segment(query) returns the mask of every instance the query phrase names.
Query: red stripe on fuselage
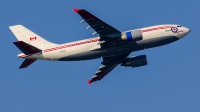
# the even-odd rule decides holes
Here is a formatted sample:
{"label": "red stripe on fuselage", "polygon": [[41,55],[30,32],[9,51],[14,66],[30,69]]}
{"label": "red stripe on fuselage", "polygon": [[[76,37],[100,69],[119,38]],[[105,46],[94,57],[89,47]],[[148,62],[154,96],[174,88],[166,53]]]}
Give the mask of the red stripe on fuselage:
{"label": "red stripe on fuselage", "polygon": [[[83,41],[81,42],[69,44],[60,46],[59,47],[51,48],[43,50],[44,53],[47,52],[53,51],[66,48],[76,46],[85,44],[90,43],[96,42],[99,41],[99,38],[96,39]],[[143,33],[152,31],[164,29],[173,27],[171,26],[163,26],[161,27],[162,26],[159,27],[151,28],[143,30],[142,31]]]}
{"label": "red stripe on fuselage", "polygon": [[48,52],[52,51],[66,48],[76,46],[85,44],[90,43],[96,42],[100,40],[99,39],[98,37],[97,39],[89,40],[81,42],[69,44],[60,46],[59,47],[51,48],[43,50],[43,52]]}
{"label": "red stripe on fuselage", "polygon": [[141,31],[143,32],[143,33],[151,31],[159,30],[169,28],[173,27],[171,26],[165,26],[161,27],[162,26],[159,27],[146,29]]}

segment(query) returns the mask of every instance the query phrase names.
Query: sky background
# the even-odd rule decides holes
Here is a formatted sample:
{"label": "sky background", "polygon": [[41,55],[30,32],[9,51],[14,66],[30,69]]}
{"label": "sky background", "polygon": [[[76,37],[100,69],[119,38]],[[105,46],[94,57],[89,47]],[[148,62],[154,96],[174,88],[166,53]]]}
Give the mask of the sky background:
{"label": "sky background", "polygon": [[[200,39],[199,35],[200,25],[200,13],[199,0],[120,0],[116,1],[100,0],[87,0],[83,1],[75,0],[50,0],[46,1],[36,0],[0,0],[0,45],[1,49],[0,68],[0,112],[200,112],[200,50]],[[17,69],[24,60],[17,58],[17,54],[22,53],[13,43],[16,39],[8,27],[12,25],[21,24],[25,26],[51,42],[58,43],[64,43],[92,37],[93,29],[86,30],[87,23],[80,24],[81,18],[79,15],[73,12],[72,8],[84,8],[110,25],[121,31],[161,24],[180,24],[191,29],[193,31],[184,38],[168,45],[136,52],[134,52],[129,56],[134,56],[146,54],[148,59],[148,66],[136,68],[127,68],[118,66],[108,75],[102,80],[89,85],[86,81],[92,77],[100,65],[102,59],[91,60],[87,61],[75,62],[37,61],[29,67],[25,69]]]}

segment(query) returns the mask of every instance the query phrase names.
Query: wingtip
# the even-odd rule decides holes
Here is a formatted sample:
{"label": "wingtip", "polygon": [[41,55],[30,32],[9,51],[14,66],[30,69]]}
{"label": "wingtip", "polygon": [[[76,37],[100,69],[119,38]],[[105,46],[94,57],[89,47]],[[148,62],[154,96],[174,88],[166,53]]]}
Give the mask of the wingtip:
{"label": "wingtip", "polygon": [[74,12],[76,13],[81,9],[76,8],[73,8]]}
{"label": "wingtip", "polygon": [[91,80],[87,80],[88,84],[91,85],[92,84]]}

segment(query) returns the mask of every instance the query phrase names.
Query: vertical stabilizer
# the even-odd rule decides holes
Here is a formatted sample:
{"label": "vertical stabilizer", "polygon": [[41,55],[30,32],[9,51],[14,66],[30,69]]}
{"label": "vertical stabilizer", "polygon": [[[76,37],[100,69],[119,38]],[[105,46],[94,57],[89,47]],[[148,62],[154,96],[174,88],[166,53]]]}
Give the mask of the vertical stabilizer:
{"label": "vertical stabilizer", "polygon": [[9,27],[10,29],[16,37],[19,40],[17,41],[22,41],[26,42],[26,43],[31,45],[35,47],[40,49],[44,49],[48,47],[52,47],[58,45],[53,43],[52,43],[46,40],[40,36],[36,34],[28,29],[21,25],[14,25],[16,26],[11,26]]}

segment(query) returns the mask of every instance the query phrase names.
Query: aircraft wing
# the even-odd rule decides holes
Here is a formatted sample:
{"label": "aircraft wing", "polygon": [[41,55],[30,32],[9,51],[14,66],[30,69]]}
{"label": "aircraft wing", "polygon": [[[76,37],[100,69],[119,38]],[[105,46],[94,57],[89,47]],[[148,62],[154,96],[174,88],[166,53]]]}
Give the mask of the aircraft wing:
{"label": "aircraft wing", "polygon": [[92,33],[95,34],[99,34],[100,36],[100,41],[105,40],[112,38],[121,36],[121,32],[109,25],[93,15],[87,11],[83,9],[78,9],[74,8],[74,12],[78,13],[83,19],[81,22],[81,23],[86,22],[90,25],[86,28],[90,29],[88,28],[92,28],[97,32]]}
{"label": "aircraft wing", "polygon": [[99,81],[103,78],[110,72],[119,64],[126,60],[126,57],[130,54],[128,53],[129,54],[118,55],[109,57],[105,57],[103,58],[103,62],[100,64],[102,64],[99,68],[99,69],[91,79],[92,80],[88,80],[88,83],[91,84],[92,82]]}

